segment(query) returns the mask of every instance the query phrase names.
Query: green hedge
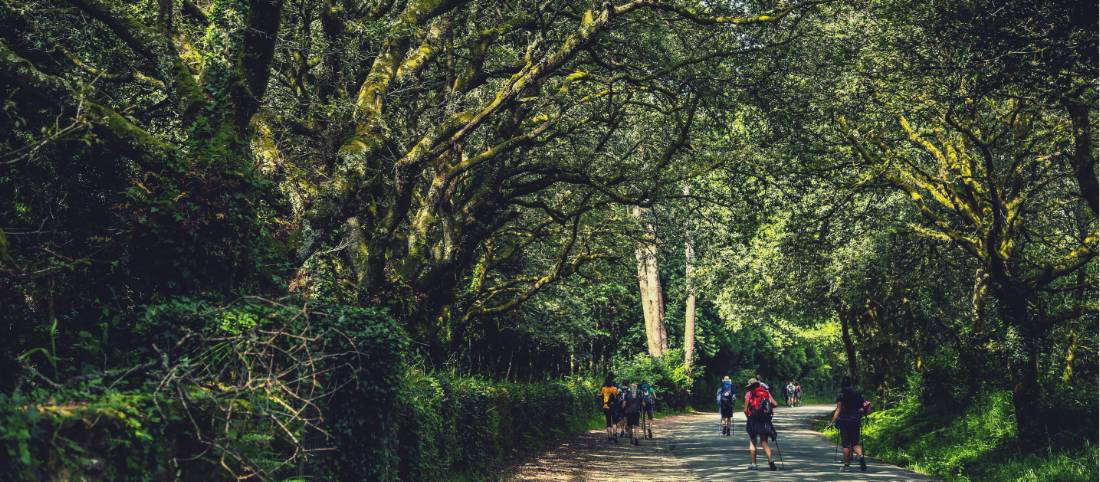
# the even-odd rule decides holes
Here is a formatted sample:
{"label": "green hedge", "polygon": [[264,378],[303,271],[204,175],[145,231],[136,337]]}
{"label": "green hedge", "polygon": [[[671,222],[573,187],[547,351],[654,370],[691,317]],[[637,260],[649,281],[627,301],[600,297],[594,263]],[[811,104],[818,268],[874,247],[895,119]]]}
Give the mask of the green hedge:
{"label": "green hedge", "polygon": [[398,453],[402,456],[396,476],[401,480],[484,479],[518,451],[544,447],[551,440],[586,429],[591,419],[598,411],[597,384],[590,380],[576,379],[538,383],[503,383],[471,378],[446,379],[418,372],[408,372],[403,386]]}
{"label": "green hedge", "polygon": [[[222,461],[238,474],[256,470],[274,480],[483,480],[521,451],[545,447],[551,440],[585,430],[598,415],[598,382],[583,378],[529,383],[506,383],[474,378],[436,376],[406,367],[406,336],[389,315],[377,310],[314,302],[304,306],[249,300],[223,304],[191,299],[177,299],[140,310],[130,324],[152,344],[176,347],[166,353],[171,370],[157,363],[115,385],[113,377],[89,378],[61,389],[40,386],[0,397],[0,472],[21,480],[158,480],[174,478],[177,472],[185,480],[233,480]],[[318,363],[316,397],[304,413],[315,418],[313,426],[290,418],[282,404],[294,401],[277,390],[239,390],[251,351],[263,346],[274,347],[260,365],[273,364],[279,371],[296,366],[286,353],[307,348]],[[139,364],[157,354],[149,348],[123,347],[131,353],[118,358],[128,364]],[[307,457],[294,457],[294,439],[309,449],[322,449]],[[170,372],[182,377],[168,386],[160,383]],[[301,378],[302,371],[287,371],[283,381]],[[172,345],[181,338],[194,341]],[[276,331],[288,335],[271,338]]]}

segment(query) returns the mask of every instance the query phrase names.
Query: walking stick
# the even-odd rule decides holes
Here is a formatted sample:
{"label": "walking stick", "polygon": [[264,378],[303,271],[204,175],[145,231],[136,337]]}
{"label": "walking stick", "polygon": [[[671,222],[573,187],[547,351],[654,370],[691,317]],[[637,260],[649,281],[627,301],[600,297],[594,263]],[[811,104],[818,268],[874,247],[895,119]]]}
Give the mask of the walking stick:
{"label": "walking stick", "polygon": [[[834,456],[833,460],[836,464],[838,461],[837,457],[839,448],[839,439],[837,439],[834,444]],[[831,423],[829,425],[835,427],[835,425]]]}
{"label": "walking stick", "polygon": [[859,442],[861,449],[861,457],[865,458],[867,453],[864,439],[862,437],[862,420],[860,420],[859,437]]}
{"label": "walking stick", "polygon": [[777,431],[775,429],[773,424],[771,428],[772,435],[772,439],[775,443],[781,466],[785,471],[785,464],[783,460],[782,453],[780,445],[778,441]]}

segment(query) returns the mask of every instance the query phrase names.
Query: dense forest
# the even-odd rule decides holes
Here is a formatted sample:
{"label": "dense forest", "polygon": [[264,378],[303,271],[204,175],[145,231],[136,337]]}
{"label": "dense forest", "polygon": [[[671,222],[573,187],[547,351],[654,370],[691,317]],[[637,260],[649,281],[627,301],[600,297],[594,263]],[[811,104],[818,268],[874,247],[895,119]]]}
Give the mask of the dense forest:
{"label": "dense forest", "polygon": [[606,373],[655,383],[667,407],[711,409],[714,383],[723,375],[801,381],[809,394],[829,402],[841,375],[850,375],[886,410],[870,433],[885,455],[920,463],[924,434],[973,433],[967,453],[931,454],[924,470],[956,480],[998,479],[985,468],[1013,458],[1054,471],[1035,479],[1095,480],[1098,412],[1097,228],[1098,5],[1070,0],[616,0],[0,0],[0,472],[25,480],[422,480],[491,477],[515,447],[538,448],[555,436],[582,430],[596,412],[596,388]]}

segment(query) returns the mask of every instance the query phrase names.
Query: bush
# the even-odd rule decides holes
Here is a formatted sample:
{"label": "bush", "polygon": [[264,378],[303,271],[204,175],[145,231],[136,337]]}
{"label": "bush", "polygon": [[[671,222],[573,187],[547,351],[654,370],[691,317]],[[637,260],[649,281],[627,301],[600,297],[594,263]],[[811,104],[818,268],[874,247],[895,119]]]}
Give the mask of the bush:
{"label": "bush", "polygon": [[261,475],[273,479],[306,473],[325,479],[393,479],[398,467],[397,452],[391,442],[398,432],[394,415],[399,408],[405,338],[390,316],[382,311],[317,302],[304,307],[251,299],[225,305],[190,299],[179,299],[144,309],[131,324],[147,335],[150,349],[130,362],[134,368],[69,379],[65,386],[17,392],[0,399],[2,472],[30,480],[54,479],[137,480],[168,478],[178,471],[187,479],[232,478],[237,475]]}
{"label": "bush", "polygon": [[[267,479],[307,478],[319,480],[483,480],[524,450],[538,449],[563,436],[586,430],[599,415],[598,381],[584,378],[524,383],[498,382],[475,378],[439,376],[406,367],[406,338],[390,316],[382,311],[314,301],[303,307],[250,298],[227,304],[180,298],[140,310],[131,323],[149,342],[150,348],[130,356],[129,363],[140,363],[139,376],[108,382],[115,377],[102,376],[64,389],[42,390],[0,398],[0,472],[22,479],[70,479],[141,480],[180,477],[190,480],[230,480],[235,476],[260,475]],[[642,356],[621,365],[623,372],[635,380],[650,379],[673,404],[691,381],[679,371],[673,355],[661,361]]]}
{"label": "bush", "polygon": [[403,405],[400,420],[399,452],[401,456],[398,477],[402,480],[436,480],[443,474],[452,479],[482,480],[522,450],[542,448],[551,440],[586,429],[594,414],[598,413],[597,382],[581,379],[526,383],[491,382],[473,378],[445,379],[411,370],[406,376],[402,391]]}
{"label": "bush", "polygon": [[664,403],[667,407],[678,410],[682,410],[688,406],[690,399],[690,392],[695,380],[685,372],[683,361],[683,352],[677,349],[671,349],[662,358],[654,358],[644,353],[638,353],[633,358],[616,360],[612,369],[616,382],[627,383],[640,383],[645,380],[652,385],[657,393],[658,403]]}

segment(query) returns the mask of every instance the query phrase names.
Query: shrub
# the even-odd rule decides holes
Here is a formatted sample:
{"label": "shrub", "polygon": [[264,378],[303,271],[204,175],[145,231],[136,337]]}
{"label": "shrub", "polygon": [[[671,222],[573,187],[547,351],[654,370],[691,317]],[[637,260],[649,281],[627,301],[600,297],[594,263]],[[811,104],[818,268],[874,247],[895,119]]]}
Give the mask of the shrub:
{"label": "shrub", "polygon": [[398,477],[402,480],[436,480],[444,473],[451,479],[482,480],[521,450],[544,447],[548,441],[585,429],[594,414],[598,413],[597,382],[583,379],[524,383],[494,382],[473,378],[440,378],[416,371],[406,373],[401,393],[403,402],[400,419],[399,451],[401,458]]}
{"label": "shrub", "polygon": [[687,407],[690,399],[689,394],[695,380],[687,374],[682,362],[683,358],[683,352],[677,349],[671,349],[662,358],[654,358],[644,353],[638,353],[633,358],[616,360],[612,369],[617,382],[632,383],[647,381],[654,386],[659,401],[674,409],[683,409]]}

